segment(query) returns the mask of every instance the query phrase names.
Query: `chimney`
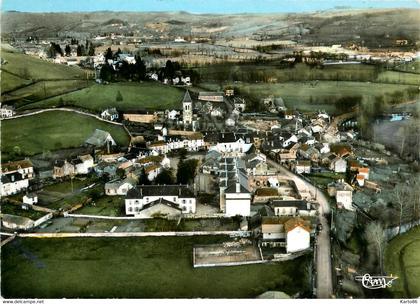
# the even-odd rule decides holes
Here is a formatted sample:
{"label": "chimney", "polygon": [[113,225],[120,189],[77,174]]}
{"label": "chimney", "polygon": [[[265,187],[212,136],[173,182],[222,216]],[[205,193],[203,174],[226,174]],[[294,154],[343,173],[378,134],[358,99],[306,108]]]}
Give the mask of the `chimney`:
{"label": "chimney", "polygon": [[15,180],[15,179],[14,175],[11,175],[11,181],[14,182]]}
{"label": "chimney", "polygon": [[307,210],[310,210],[311,206],[310,202],[307,202]]}
{"label": "chimney", "polygon": [[241,186],[238,180],[236,183],[236,193],[240,193],[240,186]]}
{"label": "chimney", "polygon": [[179,191],[179,196],[181,196],[181,186],[180,184]]}
{"label": "chimney", "polygon": [[140,188],[140,193],[141,197],[143,197],[142,188],[141,186]]}

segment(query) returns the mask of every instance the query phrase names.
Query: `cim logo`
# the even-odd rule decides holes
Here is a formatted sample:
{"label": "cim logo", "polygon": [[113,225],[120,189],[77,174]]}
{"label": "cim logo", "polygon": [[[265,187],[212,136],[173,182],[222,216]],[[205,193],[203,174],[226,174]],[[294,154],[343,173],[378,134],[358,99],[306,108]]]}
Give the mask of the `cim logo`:
{"label": "cim logo", "polygon": [[362,282],[362,286],[368,289],[377,289],[391,287],[394,280],[395,280],[399,277],[387,276],[372,276],[369,274],[365,274],[362,276],[356,276],[354,280]]}

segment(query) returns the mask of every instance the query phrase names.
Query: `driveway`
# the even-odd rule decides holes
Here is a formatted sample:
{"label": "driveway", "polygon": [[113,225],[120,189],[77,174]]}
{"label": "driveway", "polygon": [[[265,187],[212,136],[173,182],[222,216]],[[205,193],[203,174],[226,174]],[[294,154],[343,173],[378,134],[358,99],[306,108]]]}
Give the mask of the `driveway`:
{"label": "driveway", "polygon": [[316,244],[316,268],[317,274],[316,278],[317,286],[316,290],[317,292],[317,298],[331,298],[332,294],[331,248],[330,245],[330,226],[329,228],[327,217],[330,212],[330,210],[327,198],[322,191],[318,189],[310,183],[298,176],[279,164],[267,158],[267,163],[278,170],[282,174],[294,180],[299,190],[304,190],[309,191],[314,199],[319,205],[319,220],[323,227],[322,231],[317,235]]}

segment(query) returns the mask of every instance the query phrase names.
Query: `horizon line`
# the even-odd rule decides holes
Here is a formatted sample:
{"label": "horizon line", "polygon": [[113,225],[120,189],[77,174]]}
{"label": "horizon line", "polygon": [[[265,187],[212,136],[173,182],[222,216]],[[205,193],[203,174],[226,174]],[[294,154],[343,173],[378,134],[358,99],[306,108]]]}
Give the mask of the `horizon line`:
{"label": "horizon line", "polygon": [[251,14],[255,15],[270,14],[305,14],[309,13],[332,12],[358,11],[369,10],[383,11],[404,10],[420,10],[420,7],[416,8],[410,7],[390,7],[386,8],[372,7],[366,7],[362,8],[354,7],[340,7],[336,8],[331,8],[318,10],[296,11],[289,11],[280,12],[282,11],[272,12],[229,12],[225,13],[219,12],[193,12],[182,10],[165,10],[159,11],[153,10],[149,11],[133,10],[94,10],[90,11],[88,10],[60,11],[32,11],[10,10],[1,10],[0,13],[20,13],[39,14],[50,13],[48,14],[61,13],[176,13],[196,15],[236,15]]}

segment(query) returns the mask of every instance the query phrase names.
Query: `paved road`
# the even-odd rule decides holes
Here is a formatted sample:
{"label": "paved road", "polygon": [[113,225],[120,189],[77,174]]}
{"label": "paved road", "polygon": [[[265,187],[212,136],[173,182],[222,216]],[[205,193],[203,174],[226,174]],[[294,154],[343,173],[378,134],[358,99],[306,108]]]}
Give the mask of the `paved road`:
{"label": "paved road", "polygon": [[319,204],[319,220],[323,227],[322,231],[318,234],[316,242],[317,242],[316,251],[317,262],[316,264],[317,276],[316,280],[317,284],[317,298],[331,298],[332,294],[331,248],[330,245],[330,228],[326,217],[330,212],[330,210],[327,197],[323,193],[310,183],[298,176],[279,164],[267,158],[267,163],[278,170],[282,174],[294,180],[298,189],[302,189],[309,190],[312,196]]}

